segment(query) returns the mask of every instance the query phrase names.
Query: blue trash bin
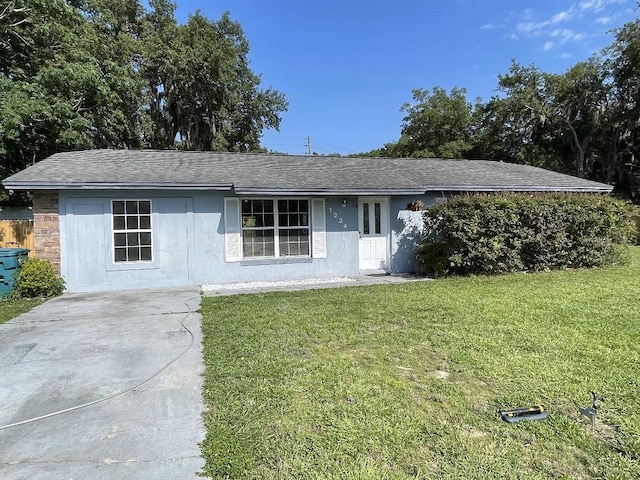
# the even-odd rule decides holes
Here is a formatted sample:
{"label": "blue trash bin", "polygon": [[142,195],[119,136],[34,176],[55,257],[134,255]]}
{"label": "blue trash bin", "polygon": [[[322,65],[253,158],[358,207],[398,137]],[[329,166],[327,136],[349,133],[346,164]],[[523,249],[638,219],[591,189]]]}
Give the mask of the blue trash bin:
{"label": "blue trash bin", "polygon": [[12,292],[15,284],[15,277],[22,265],[28,258],[29,249],[21,248],[0,248],[0,295],[8,294]]}

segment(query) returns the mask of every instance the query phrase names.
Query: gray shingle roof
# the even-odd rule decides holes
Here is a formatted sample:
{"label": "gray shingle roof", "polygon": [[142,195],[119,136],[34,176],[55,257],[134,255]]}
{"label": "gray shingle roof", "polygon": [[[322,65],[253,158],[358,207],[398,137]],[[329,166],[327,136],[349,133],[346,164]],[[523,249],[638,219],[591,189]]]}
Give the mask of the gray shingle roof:
{"label": "gray shingle roof", "polygon": [[145,150],[92,150],[56,154],[3,180],[6,189],[120,189],[127,188],[158,189],[179,189],[183,188],[233,190],[240,194],[278,194],[289,193],[339,195],[354,194],[417,194],[429,191],[566,191],[611,192],[612,186],[530,166],[480,160],[407,159],[330,157]]}

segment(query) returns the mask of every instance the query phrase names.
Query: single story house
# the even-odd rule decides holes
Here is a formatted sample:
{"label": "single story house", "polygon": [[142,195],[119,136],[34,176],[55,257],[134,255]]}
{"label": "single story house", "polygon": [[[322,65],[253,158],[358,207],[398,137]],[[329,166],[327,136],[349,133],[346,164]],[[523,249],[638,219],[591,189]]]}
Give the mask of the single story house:
{"label": "single story house", "polygon": [[457,193],[505,191],[552,191],[610,193],[611,186],[529,166],[477,160],[358,158],[172,151],[91,150],[56,154],[2,181],[6,189],[32,191],[36,255],[53,261],[71,292],[260,281],[273,281],[350,276],[370,272],[411,272],[414,268],[415,231],[407,212],[407,204],[418,200],[427,205]]}

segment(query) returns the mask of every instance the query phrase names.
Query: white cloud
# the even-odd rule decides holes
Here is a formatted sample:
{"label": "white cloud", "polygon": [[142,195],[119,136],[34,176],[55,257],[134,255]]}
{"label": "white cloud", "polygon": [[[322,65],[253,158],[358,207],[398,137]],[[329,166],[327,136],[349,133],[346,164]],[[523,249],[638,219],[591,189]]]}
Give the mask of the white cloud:
{"label": "white cloud", "polygon": [[535,23],[537,22],[525,22],[519,23],[516,27],[517,31],[523,34],[530,35],[539,35],[542,31],[548,24],[547,22]]}
{"label": "white cloud", "polygon": [[542,7],[528,8],[522,11],[509,11],[502,22],[490,23],[481,26],[481,30],[505,30],[505,38],[518,39],[534,38],[541,41],[542,51],[556,50],[563,44],[573,43],[586,47],[597,37],[603,35],[602,26],[610,26],[618,22],[624,8],[625,14],[630,14],[628,9],[631,4],[636,4],[637,0],[574,0],[563,2],[565,7],[561,10],[543,10]]}
{"label": "white cloud", "polygon": [[529,33],[533,32],[536,28],[536,24],[532,22],[527,22],[525,23],[521,23],[517,24],[516,28],[518,32],[525,33]]}
{"label": "white cloud", "polygon": [[613,18],[609,16],[604,16],[597,19],[596,18],[596,23],[598,23],[604,25],[608,25],[612,23],[613,22]]}
{"label": "white cloud", "polygon": [[586,38],[586,34],[582,33],[577,33],[570,29],[556,29],[548,33],[551,38],[559,38],[562,43],[565,43],[571,41],[580,41]]}
{"label": "white cloud", "polygon": [[578,4],[580,10],[587,12],[591,12],[596,13],[600,12],[610,5],[618,5],[627,3],[631,0],[581,0]]}
{"label": "white cloud", "polygon": [[603,0],[584,0],[579,2],[579,6],[582,11],[586,11],[588,10],[597,12],[603,9],[606,2]]}
{"label": "white cloud", "polygon": [[550,23],[554,24],[569,21],[573,16],[572,12],[568,11],[564,11],[566,12],[561,12],[552,16]]}

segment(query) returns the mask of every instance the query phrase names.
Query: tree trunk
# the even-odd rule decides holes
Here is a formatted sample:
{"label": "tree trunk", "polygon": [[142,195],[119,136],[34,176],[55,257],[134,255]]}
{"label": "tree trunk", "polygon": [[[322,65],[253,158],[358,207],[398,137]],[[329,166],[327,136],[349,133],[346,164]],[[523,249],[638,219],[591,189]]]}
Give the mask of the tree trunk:
{"label": "tree trunk", "polygon": [[571,132],[572,136],[573,143],[577,152],[576,157],[576,173],[578,177],[583,178],[585,174],[584,161],[584,149],[579,140],[577,133],[575,129],[569,120],[565,118],[564,120],[568,127]]}

